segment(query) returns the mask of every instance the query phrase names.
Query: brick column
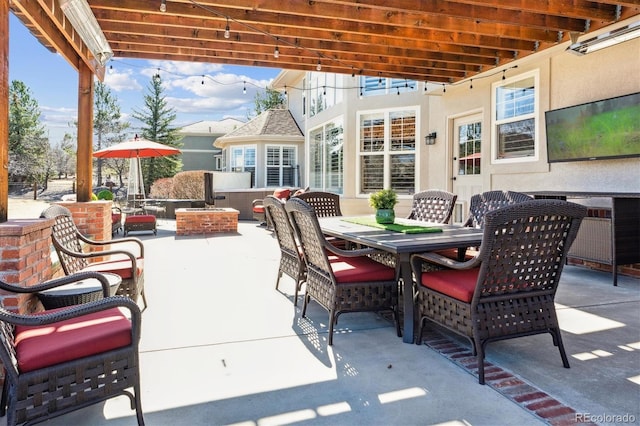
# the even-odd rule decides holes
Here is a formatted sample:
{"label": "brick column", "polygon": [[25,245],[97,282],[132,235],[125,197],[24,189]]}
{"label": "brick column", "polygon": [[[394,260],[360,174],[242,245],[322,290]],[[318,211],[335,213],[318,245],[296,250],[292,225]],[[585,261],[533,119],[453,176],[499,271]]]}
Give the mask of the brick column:
{"label": "brick column", "polygon": [[[30,286],[51,279],[51,227],[55,221],[47,219],[15,219],[0,224],[0,279],[8,283],[24,287]],[[35,308],[37,300],[30,295],[19,295],[0,291],[0,302],[5,308],[21,312],[32,312]]]}
{"label": "brick column", "polygon": [[99,201],[81,202],[56,202],[56,204],[63,206],[71,211],[73,220],[80,232],[88,238],[98,241],[107,241],[111,240],[111,213],[112,201],[106,200],[97,200]]}

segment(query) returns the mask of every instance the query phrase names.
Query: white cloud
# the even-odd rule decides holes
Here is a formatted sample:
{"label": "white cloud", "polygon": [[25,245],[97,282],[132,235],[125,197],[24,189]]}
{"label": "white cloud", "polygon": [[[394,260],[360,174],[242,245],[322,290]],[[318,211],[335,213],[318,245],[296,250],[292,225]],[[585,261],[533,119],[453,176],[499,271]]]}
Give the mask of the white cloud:
{"label": "white cloud", "polygon": [[119,70],[114,68],[106,73],[104,81],[107,86],[111,89],[117,92],[121,92],[127,90],[133,90],[138,91],[142,89],[142,86],[139,84],[131,70]]}

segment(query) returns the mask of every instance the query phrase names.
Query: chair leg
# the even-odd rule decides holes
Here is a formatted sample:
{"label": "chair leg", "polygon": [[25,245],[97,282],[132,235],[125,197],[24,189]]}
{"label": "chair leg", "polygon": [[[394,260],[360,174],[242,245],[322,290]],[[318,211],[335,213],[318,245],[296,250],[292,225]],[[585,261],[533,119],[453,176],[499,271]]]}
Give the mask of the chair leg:
{"label": "chair leg", "polygon": [[570,368],[569,362],[565,351],[559,328],[555,328],[550,330],[551,335],[552,334],[554,342],[558,348],[559,349],[564,368]]}
{"label": "chair leg", "polygon": [[328,344],[329,346],[333,345],[333,338],[334,324],[337,323],[337,318],[335,314],[335,309],[332,309],[329,313],[329,324],[330,322],[329,329],[329,333]]}
{"label": "chair leg", "polygon": [[276,286],[275,287],[277,291],[279,287],[279,282],[283,274],[283,273],[282,269],[279,269],[276,282]]}
{"label": "chair leg", "polygon": [[141,311],[142,313],[145,309],[146,311],[147,305],[148,307],[146,297],[144,289],[141,292],[141,296],[143,301],[144,307]]}
{"label": "chair leg", "polygon": [[477,354],[477,363],[479,379],[479,384],[483,385],[485,384],[484,369],[484,349],[483,344],[476,340],[475,343],[475,350]]}
{"label": "chair leg", "polygon": [[7,403],[8,389],[8,379],[7,377],[6,370],[5,368],[4,375],[4,380],[2,390],[0,405],[0,417],[4,417],[6,414]]}
{"label": "chair leg", "polygon": [[393,313],[393,317],[395,322],[397,335],[398,337],[402,337],[402,334],[400,326],[399,315],[397,308],[392,311]]}
{"label": "chair leg", "polygon": [[138,426],[143,426],[145,425],[143,415],[141,403],[140,398],[141,393],[140,392],[140,387],[139,383],[134,384],[135,402],[135,407]]}
{"label": "chair leg", "polygon": [[301,315],[302,317],[306,317],[306,311],[308,303],[310,299],[310,295],[309,294],[305,294],[304,300],[302,313]]}

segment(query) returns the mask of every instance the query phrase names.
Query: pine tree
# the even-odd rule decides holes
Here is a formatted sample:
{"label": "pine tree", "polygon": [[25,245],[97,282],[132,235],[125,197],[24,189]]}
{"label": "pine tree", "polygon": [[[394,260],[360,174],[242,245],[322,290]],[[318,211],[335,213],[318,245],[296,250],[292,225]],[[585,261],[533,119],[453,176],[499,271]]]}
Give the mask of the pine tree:
{"label": "pine tree", "polygon": [[41,113],[37,102],[32,96],[29,88],[22,81],[12,80],[9,90],[9,174],[12,180],[23,180],[30,183],[38,182],[45,188],[47,183],[43,181],[47,170],[46,160],[49,149],[49,142],[46,136],[44,127],[40,120]]}
{"label": "pine tree", "polygon": [[255,96],[254,103],[255,101],[255,112],[256,116],[267,110],[274,108],[282,108],[285,104],[285,99],[284,95],[280,92],[269,87],[267,87],[264,92],[258,91]]}
{"label": "pine tree", "polygon": [[[142,137],[149,140],[177,148],[181,146],[179,142],[181,138],[178,132],[180,128],[171,126],[177,117],[174,110],[168,107],[160,75],[154,75],[148,88],[148,94],[144,96],[145,110],[134,110],[133,117],[143,122]],[[142,159],[142,165],[143,177],[146,193],[150,192],[150,187],[157,179],[174,176],[182,167],[181,161],[175,156]]]}

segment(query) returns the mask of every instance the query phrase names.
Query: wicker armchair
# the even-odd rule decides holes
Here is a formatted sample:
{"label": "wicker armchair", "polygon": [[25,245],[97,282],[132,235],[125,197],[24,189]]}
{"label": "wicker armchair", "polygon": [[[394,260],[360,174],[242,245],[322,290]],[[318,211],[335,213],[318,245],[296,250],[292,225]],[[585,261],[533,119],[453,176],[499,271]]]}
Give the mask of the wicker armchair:
{"label": "wicker armchair", "polygon": [[296,281],[294,301],[296,307],[299,291],[306,279],[306,267],[301,249],[297,243],[293,229],[282,201],[273,196],[267,196],[264,200],[264,205],[280,247],[281,255],[276,286],[277,290],[283,273],[286,274]]}
{"label": "wicker armchair", "polygon": [[316,214],[311,206],[300,198],[294,197],[286,202],[285,207],[301,245],[307,268],[306,290],[302,315],[306,317],[306,309],[311,297],[329,312],[329,333],[328,344],[333,345],[333,331],[339,315],[343,313],[365,311],[391,311],[395,321],[397,333],[400,337],[400,331],[397,314],[398,300],[398,286],[394,269],[372,260],[365,255],[373,253],[375,249],[343,250],[337,248],[327,241],[321,231]]}
{"label": "wicker armchair", "polygon": [[[141,314],[137,305],[127,298],[115,296],[79,305],[35,314],[19,314],[0,308],[0,357],[6,373],[0,408],[0,416],[8,415],[6,424],[10,426],[26,422],[37,423],[123,394],[130,398],[131,408],[136,410],[137,421],[140,426],[144,424],[140,398],[138,343],[140,338]],[[92,271],[67,276],[29,287],[19,287],[0,281],[0,289],[14,293],[32,293],[89,278],[100,279],[106,295],[108,291],[108,281],[100,274]],[[120,309],[125,309],[126,315]]]}
{"label": "wicker armchair", "polygon": [[446,191],[438,190],[426,190],[413,195],[413,203],[411,212],[407,218],[416,220],[439,223],[449,223],[457,199],[457,195]]}
{"label": "wicker armchair", "polygon": [[[52,229],[52,241],[65,274],[69,275],[83,271],[111,272],[121,276],[122,282],[116,294],[128,296],[136,303],[141,295],[146,309],[147,303],[144,288],[144,246],[139,239],[131,237],[108,241],[94,241],[82,235],[73,221],[71,213],[67,208],[59,205],[52,205],[42,212],[41,218],[56,219]],[[91,249],[107,246],[123,246],[128,247],[137,246],[137,254],[125,249],[116,249],[100,251],[91,251]],[[112,256],[110,260],[89,263],[91,258]],[[90,251],[84,252],[83,246],[88,246]]]}
{"label": "wicker armchair", "polygon": [[470,205],[469,214],[464,226],[482,228],[484,223],[484,217],[487,212],[509,205],[517,204],[525,201],[529,201],[534,198],[526,194],[513,191],[507,191],[495,190],[473,195],[470,200]]}
{"label": "wicker armchair", "polygon": [[[554,343],[559,349],[564,367],[569,368],[555,311],[554,300],[559,280],[568,251],[575,238],[586,208],[576,204],[555,200],[535,200],[504,207],[487,213],[484,217],[484,230],[483,239],[478,256],[462,263],[434,253],[427,253],[412,256],[411,263],[417,281],[418,341],[420,345],[422,329],[428,319],[468,338],[477,357],[479,383],[484,385],[485,344],[494,341],[550,332]],[[443,266],[451,269],[423,272],[424,262]]]}
{"label": "wicker armchair", "polygon": [[296,195],[296,197],[304,201],[312,207],[317,217],[322,217],[343,216],[340,207],[340,198],[338,194],[326,192],[310,191],[311,192],[306,192]]}

